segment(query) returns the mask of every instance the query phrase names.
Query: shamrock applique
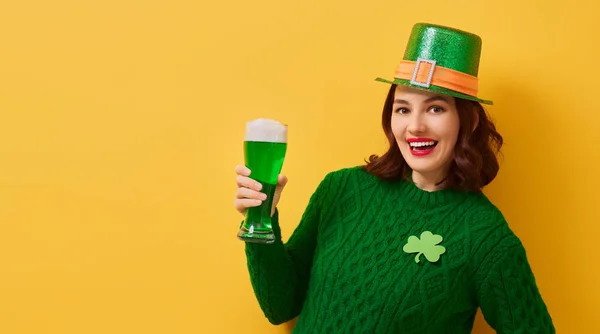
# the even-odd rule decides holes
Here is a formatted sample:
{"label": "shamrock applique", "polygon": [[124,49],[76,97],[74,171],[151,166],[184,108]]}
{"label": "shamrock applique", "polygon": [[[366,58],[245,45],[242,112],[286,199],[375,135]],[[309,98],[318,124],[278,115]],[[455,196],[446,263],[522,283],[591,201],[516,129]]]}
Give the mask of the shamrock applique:
{"label": "shamrock applique", "polygon": [[425,231],[421,233],[420,239],[415,236],[411,236],[408,238],[408,242],[404,245],[403,250],[408,253],[417,253],[415,260],[416,264],[420,262],[420,256],[421,254],[425,255],[426,259],[431,262],[435,262],[439,260],[440,257],[446,250],[444,246],[438,245],[443,239],[441,235],[434,235],[429,231]]}

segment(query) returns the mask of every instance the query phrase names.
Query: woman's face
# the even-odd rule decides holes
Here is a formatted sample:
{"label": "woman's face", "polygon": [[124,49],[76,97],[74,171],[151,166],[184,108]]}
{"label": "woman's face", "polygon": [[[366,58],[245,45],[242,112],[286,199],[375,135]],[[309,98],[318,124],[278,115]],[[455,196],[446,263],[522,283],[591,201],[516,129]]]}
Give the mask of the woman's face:
{"label": "woman's face", "polygon": [[450,96],[406,87],[399,84],[396,89],[391,118],[391,127],[400,151],[408,165],[413,170],[413,174],[418,173],[422,177],[439,181],[445,177],[453,158],[453,153],[459,133],[460,124],[459,117],[454,98]]}

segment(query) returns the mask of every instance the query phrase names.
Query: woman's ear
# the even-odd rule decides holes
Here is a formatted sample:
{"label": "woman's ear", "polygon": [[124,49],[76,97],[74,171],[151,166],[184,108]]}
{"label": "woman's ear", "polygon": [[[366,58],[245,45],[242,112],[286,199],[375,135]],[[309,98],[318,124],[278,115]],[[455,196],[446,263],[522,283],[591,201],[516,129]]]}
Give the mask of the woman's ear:
{"label": "woman's ear", "polygon": [[474,120],[473,125],[472,132],[474,132],[478,126],[479,124],[479,112],[478,114],[477,109],[474,109],[473,112],[474,115],[473,120]]}

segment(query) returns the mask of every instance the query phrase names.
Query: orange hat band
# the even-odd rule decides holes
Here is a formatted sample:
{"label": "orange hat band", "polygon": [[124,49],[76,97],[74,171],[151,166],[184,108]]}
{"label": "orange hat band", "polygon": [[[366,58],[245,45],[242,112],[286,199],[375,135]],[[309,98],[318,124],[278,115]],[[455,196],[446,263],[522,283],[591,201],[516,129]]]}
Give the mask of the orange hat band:
{"label": "orange hat band", "polygon": [[411,61],[403,60],[398,67],[396,73],[395,77],[401,79],[410,80],[412,84],[424,87],[428,87],[431,85],[447,88],[464,94],[476,97],[478,92],[478,78],[461,72],[440,66],[436,66],[435,61],[419,59],[416,61]]}

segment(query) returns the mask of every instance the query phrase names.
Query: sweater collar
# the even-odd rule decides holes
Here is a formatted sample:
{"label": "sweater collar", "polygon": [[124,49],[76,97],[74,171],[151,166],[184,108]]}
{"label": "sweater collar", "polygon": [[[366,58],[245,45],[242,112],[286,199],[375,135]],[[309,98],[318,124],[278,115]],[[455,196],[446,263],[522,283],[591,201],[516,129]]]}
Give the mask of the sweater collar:
{"label": "sweater collar", "polygon": [[406,196],[405,198],[409,201],[420,206],[435,206],[444,205],[452,202],[461,201],[467,197],[469,193],[464,191],[459,191],[448,188],[433,191],[429,191],[421,189],[411,180],[402,180],[400,186],[402,191]]}

